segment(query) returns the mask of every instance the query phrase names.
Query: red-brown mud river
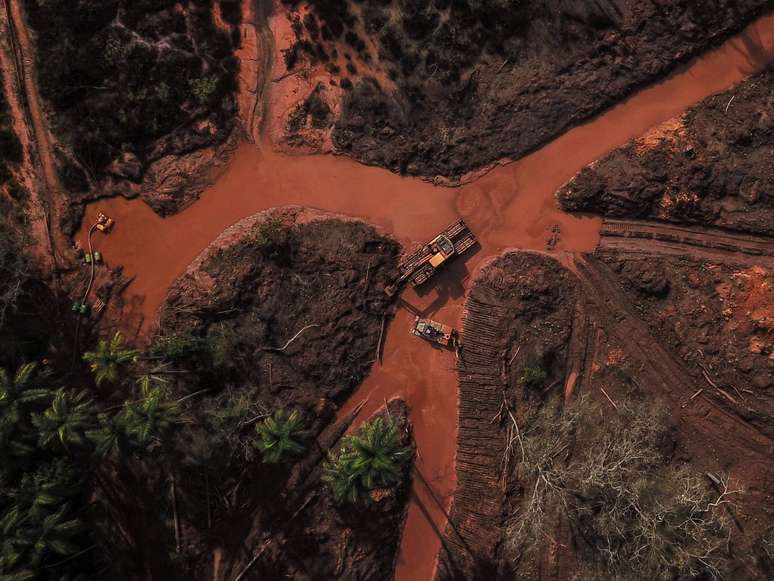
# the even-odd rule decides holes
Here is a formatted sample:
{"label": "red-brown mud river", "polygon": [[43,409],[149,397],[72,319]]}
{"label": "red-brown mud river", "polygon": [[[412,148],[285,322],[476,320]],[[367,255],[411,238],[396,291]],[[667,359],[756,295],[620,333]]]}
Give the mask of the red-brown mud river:
{"label": "red-brown mud river", "polygon": [[[357,217],[375,225],[397,238],[406,247],[425,241],[458,217],[463,217],[481,242],[481,248],[464,262],[453,264],[423,297],[408,289],[400,299],[425,315],[459,327],[465,294],[481,262],[509,248],[544,250],[552,227],[559,224],[562,235],[556,251],[593,251],[598,239],[599,219],[569,216],[558,209],[553,194],[583,167],[659,123],[684,112],[688,107],[762,69],[774,57],[774,16],[769,16],[662,82],[644,90],[596,118],[573,129],[525,158],[496,168],[470,184],[455,188],[438,187],[418,179],[400,177],[382,169],[363,166],[347,158],[331,156],[290,156],[274,153],[269,145],[244,144],[238,148],[223,175],[191,206],[171,218],[161,219],[142,200],[108,199],[89,205],[78,239],[84,246],[85,230],[100,211],[113,217],[117,224],[110,236],[98,240],[110,266],[123,265],[125,277],[135,277],[127,292],[144,318],[143,329],[152,329],[168,289],[194,258],[228,226],[253,213],[277,206],[300,205]],[[396,577],[399,581],[432,579],[446,523],[444,514],[449,508],[456,482],[454,466],[457,431],[457,384],[454,355],[432,347],[408,335],[413,313],[401,307],[386,333],[382,365],[377,365],[339,413],[344,414],[364,399],[369,401],[359,417],[365,418],[391,398],[402,397],[409,405],[419,456],[415,464],[429,485],[416,477],[399,554]]]}

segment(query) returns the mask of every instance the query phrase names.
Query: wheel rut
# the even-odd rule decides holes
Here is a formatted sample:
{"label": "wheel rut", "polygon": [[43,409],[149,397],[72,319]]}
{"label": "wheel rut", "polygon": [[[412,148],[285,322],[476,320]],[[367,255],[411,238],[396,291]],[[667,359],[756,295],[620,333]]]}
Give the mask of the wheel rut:
{"label": "wheel rut", "polygon": [[703,259],[746,264],[774,266],[774,239],[768,237],[699,226],[686,226],[657,222],[633,220],[620,220],[607,218],[603,220],[598,250],[628,253],[640,253],[684,256],[688,254]]}
{"label": "wheel rut", "polygon": [[[642,361],[638,375],[641,388],[658,390],[671,404],[677,415],[710,442],[715,442],[717,455],[729,463],[746,462],[763,462],[774,450],[774,441],[733,412],[723,408],[704,392],[683,406],[686,401],[702,387],[672,355],[666,351],[652,335],[616,286],[613,273],[604,265],[591,256],[577,258],[578,272],[586,294],[596,305],[595,314],[630,353]],[[725,425],[729,429],[717,429]]]}

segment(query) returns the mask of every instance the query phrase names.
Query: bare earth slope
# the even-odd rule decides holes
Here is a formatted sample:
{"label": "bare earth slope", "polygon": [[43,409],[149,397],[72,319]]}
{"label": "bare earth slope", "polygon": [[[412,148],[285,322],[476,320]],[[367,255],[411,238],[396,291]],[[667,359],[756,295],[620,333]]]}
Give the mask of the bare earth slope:
{"label": "bare earth slope", "polygon": [[568,211],[590,212],[609,217],[645,218],[716,226],[764,234],[774,234],[774,69],[771,65],[766,71],[747,80],[726,92],[709,97],[683,115],[658,126],[642,137],[615,151],[582,171],[558,193],[560,204]]}

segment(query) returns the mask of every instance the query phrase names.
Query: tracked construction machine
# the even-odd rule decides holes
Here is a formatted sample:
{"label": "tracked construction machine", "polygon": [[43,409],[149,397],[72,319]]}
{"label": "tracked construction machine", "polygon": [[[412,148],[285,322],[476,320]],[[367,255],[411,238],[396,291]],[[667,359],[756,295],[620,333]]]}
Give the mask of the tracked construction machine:
{"label": "tracked construction machine", "polygon": [[476,244],[477,240],[464,221],[460,219],[448,227],[418,251],[405,258],[399,266],[399,277],[395,283],[386,289],[387,294],[393,295],[407,280],[411,280],[413,286],[418,287],[428,281],[442,265],[455,256],[463,254]]}
{"label": "tracked construction machine", "polygon": [[458,343],[458,332],[450,326],[428,319],[423,319],[417,316],[411,331],[412,334],[432,343],[435,343],[445,347],[455,348]]}

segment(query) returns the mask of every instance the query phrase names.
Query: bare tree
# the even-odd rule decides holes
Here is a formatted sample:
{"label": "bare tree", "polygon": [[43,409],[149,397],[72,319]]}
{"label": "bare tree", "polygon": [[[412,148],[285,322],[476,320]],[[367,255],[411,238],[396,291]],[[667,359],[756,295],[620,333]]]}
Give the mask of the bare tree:
{"label": "bare tree", "polygon": [[673,468],[658,446],[668,435],[670,427],[666,410],[646,404],[622,400],[615,415],[603,414],[597,405],[584,398],[563,412],[559,404],[546,405],[525,423],[523,460],[517,464],[517,477],[524,487],[521,505],[508,521],[505,534],[505,551],[514,562],[532,559],[552,536],[559,512],[566,514],[579,538],[591,549],[580,555],[595,555],[579,569],[578,579],[593,578],[602,571],[606,579],[651,579],[707,575],[720,578],[725,559],[721,549],[726,541],[727,516],[721,506],[732,501],[741,491],[731,486],[728,477],[724,476],[717,491],[712,490],[702,476],[684,468]]}

